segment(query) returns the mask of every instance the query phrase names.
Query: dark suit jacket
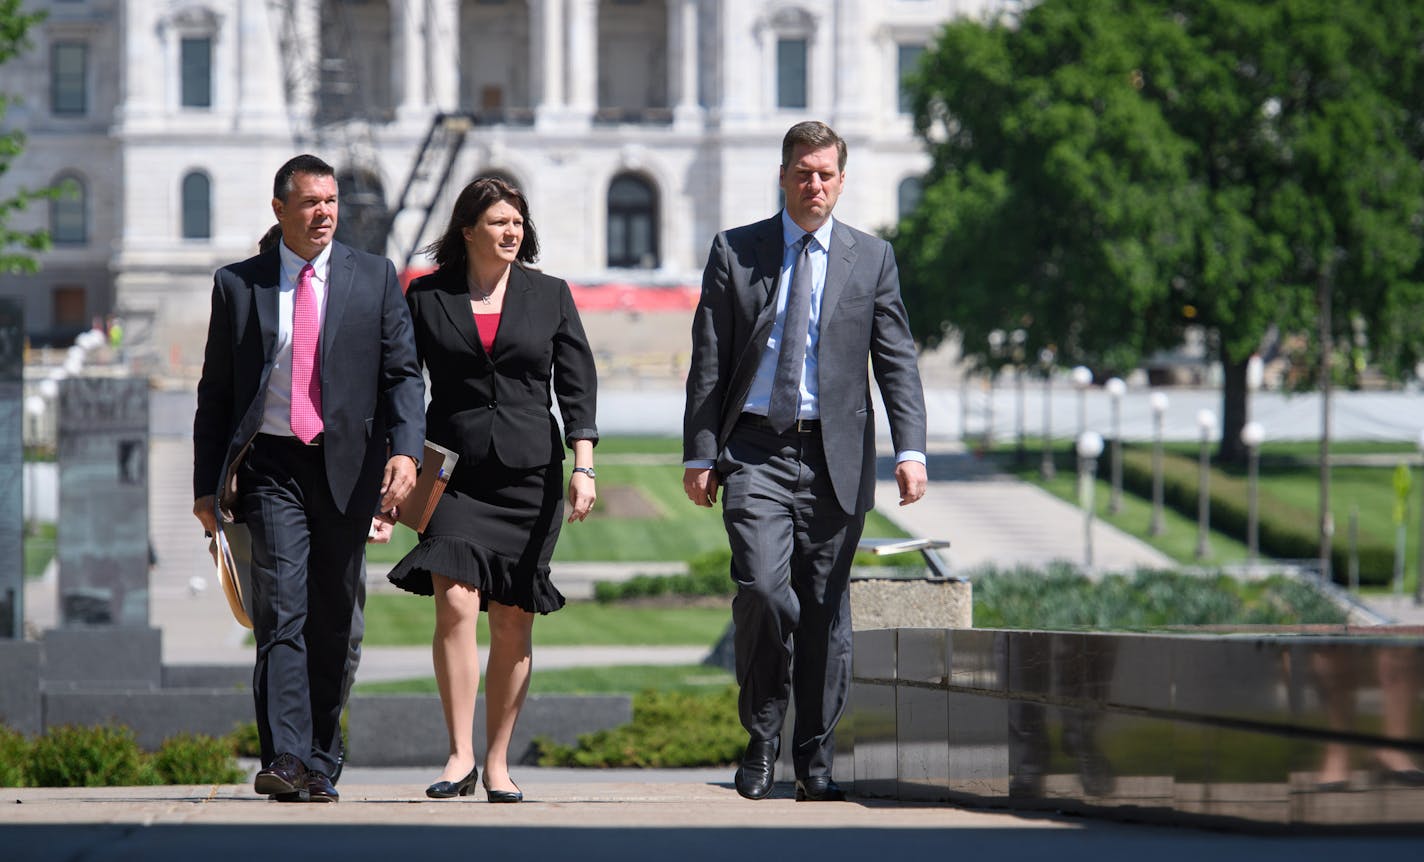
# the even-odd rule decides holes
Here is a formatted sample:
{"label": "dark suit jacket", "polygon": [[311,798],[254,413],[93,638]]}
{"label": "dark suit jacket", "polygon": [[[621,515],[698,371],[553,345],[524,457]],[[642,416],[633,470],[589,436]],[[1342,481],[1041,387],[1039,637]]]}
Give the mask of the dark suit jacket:
{"label": "dark suit jacket", "polygon": [[594,360],[567,282],[515,265],[511,269],[492,355],[485,352],[473,318],[464,273],[441,270],[412,282],[407,297],[413,322],[418,356],[430,377],[432,399],[427,412],[428,438],[460,453],[461,465],[477,463],[491,453],[504,465],[525,470],[563,460],[564,453],[551,407],[551,382],[558,399],[567,441],[596,438],[596,374]]}
{"label": "dark suit jacket", "polygon": [[[874,420],[867,363],[882,393],[896,451],[925,450],[926,414],[913,341],[901,297],[893,251],[887,242],[836,221],[833,227],[819,321],[818,394],[822,439],[837,501],[847,513],[856,514],[874,506]],[[776,294],[783,257],[783,225],[779,214],[770,219],[723,232],[713,240],[692,329],[692,354],[684,421],[684,460],[715,460],[738,420],[774,320]]]}
{"label": "dark suit jacket", "polygon": [[[321,332],[320,363],[324,433],[322,449],[331,493],[338,507],[349,516],[360,517],[376,511],[383,466],[390,455],[402,454],[421,459],[424,439],[424,386],[416,360],[409,317],[392,264],[387,260],[333,242],[326,293],[326,310]],[[194,425],[194,498],[221,492],[230,467],[261,428],[265,393],[275,354],[281,279],[279,250],[275,249],[220,269],[215,275],[210,320]]]}

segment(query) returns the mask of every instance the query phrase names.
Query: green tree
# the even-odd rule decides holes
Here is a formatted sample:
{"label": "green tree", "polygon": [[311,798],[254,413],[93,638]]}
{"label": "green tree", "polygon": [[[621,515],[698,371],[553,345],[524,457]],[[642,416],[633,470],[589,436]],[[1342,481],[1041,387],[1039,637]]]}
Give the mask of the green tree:
{"label": "green tree", "polygon": [[[0,273],[33,272],[38,268],[31,253],[47,250],[49,246],[48,232],[44,230],[26,231],[13,229],[9,225],[10,218],[15,212],[24,210],[32,200],[53,195],[49,190],[29,190],[21,188],[9,197],[0,198]],[[0,67],[28,47],[27,33],[30,27],[43,18],[43,12],[27,13],[21,10],[21,0],[0,0]],[[0,91],[0,176],[7,172],[24,147],[25,137],[19,130],[3,128],[3,119],[14,98]]]}
{"label": "green tree", "polygon": [[1117,372],[1136,366],[1147,353],[1179,343],[1188,326],[1202,326],[1224,370],[1221,456],[1237,459],[1247,410],[1246,363],[1273,326],[1283,332],[1313,331],[1325,298],[1334,339],[1348,338],[1357,322],[1369,333],[1372,358],[1397,376],[1412,368],[1424,336],[1424,320],[1405,312],[1420,300],[1424,194],[1424,91],[1420,83],[1424,12],[1415,4],[1376,0],[1344,5],[1328,0],[1047,0],[1011,18],[948,24],[912,81],[917,126],[933,157],[921,205],[894,231],[905,293],[919,337],[930,347],[950,332],[960,335],[968,359],[992,368],[989,332],[1023,329],[1027,356],[1052,346],[1060,360]]}

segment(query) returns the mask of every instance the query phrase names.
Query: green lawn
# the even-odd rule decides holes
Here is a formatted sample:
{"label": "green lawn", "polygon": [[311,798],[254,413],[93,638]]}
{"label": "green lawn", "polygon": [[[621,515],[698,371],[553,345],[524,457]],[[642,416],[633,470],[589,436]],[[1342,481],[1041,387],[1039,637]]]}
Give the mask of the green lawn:
{"label": "green lawn", "polygon": [[[661,691],[710,691],[719,689],[734,682],[732,674],[720,668],[697,665],[669,666],[616,666],[538,670],[536,657],[536,669],[531,677],[530,694],[586,694],[635,693],[651,689]],[[438,692],[434,677],[355,685],[355,692],[363,694],[433,694]]]}
{"label": "green lawn", "polygon": [[[622,645],[635,646],[711,646],[720,636],[730,621],[730,602],[724,607],[634,607],[570,601],[562,610],[537,617],[533,629],[534,646]],[[367,596],[365,644],[373,646],[401,646],[430,644],[434,622],[433,598],[408,595],[379,594]],[[487,617],[482,614],[479,623],[479,642],[488,645]]]}
{"label": "green lawn", "polygon": [[26,534],[23,539],[23,569],[25,577],[36,577],[41,576],[56,552],[56,526],[52,523],[36,523],[34,527],[34,532]]}
{"label": "green lawn", "polygon": [[[719,507],[705,508],[692,505],[683,494],[680,441],[673,437],[622,437],[601,440],[597,448],[598,488],[603,498],[585,522],[563,525],[554,558],[556,562],[611,561],[620,562],[684,560],[728,547]],[[400,525],[390,545],[368,545],[367,560],[378,563],[394,563],[416,544],[416,535]],[[866,520],[865,537],[902,537],[907,535],[874,510]],[[620,498],[644,502],[653,513],[639,517],[618,514]]]}

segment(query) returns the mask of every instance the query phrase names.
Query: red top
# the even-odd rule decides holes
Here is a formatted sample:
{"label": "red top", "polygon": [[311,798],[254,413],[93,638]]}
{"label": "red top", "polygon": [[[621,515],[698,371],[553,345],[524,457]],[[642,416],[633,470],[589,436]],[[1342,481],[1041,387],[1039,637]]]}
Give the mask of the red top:
{"label": "red top", "polygon": [[491,354],[500,320],[500,313],[484,314],[474,313],[474,318],[482,345],[487,353]]}

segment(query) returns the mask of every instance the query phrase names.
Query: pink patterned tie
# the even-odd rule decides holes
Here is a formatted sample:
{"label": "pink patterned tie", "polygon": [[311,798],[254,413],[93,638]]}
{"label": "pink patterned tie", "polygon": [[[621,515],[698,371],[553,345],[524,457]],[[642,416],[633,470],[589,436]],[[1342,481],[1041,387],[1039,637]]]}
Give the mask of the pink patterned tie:
{"label": "pink patterned tie", "polygon": [[299,273],[295,295],[292,336],[292,377],[291,426],[295,436],[304,443],[310,443],[323,429],[321,410],[319,339],[319,314],[317,301],[312,284],[314,270],[311,264],[306,264]]}

